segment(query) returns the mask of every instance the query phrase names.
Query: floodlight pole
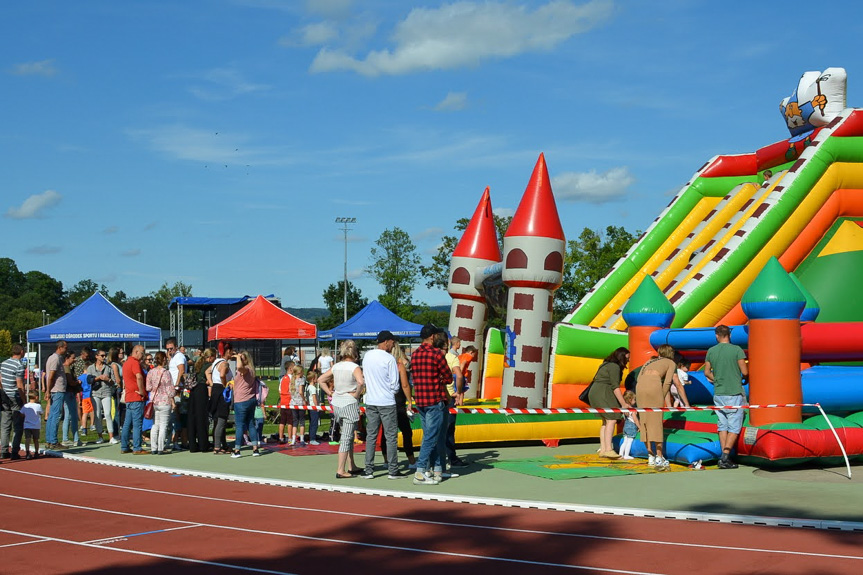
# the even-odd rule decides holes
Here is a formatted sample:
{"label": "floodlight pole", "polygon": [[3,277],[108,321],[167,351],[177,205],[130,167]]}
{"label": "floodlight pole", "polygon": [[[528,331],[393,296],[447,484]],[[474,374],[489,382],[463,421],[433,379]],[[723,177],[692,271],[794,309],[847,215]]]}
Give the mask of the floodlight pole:
{"label": "floodlight pole", "polygon": [[347,313],[347,233],[349,229],[348,224],[352,224],[356,223],[356,217],[337,217],[334,222],[343,224],[344,238],[344,264],[343,295],[343,313],[344,317],[343,322],[346,322],[348,318]]}

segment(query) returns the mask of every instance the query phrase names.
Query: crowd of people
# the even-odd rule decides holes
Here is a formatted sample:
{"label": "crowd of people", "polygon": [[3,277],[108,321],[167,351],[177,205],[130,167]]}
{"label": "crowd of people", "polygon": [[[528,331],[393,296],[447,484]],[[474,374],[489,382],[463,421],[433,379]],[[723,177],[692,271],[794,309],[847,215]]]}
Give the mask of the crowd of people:
{"label": "crowd of people", "polygon": [[[235,352],[230,343],[200,351],[192,361],[173,338],[166,341],[165,350],[149,354],[142,345],[134,345],[126,358],[123,347],[71,350],[66,340],[57,341],[55,352],[47,359],[40,387],[47,401],[44,412],[35,389],[25,390],[24,349],[19,343],[12,346],[12,356],[0,364],[2,410],[0,414],[0,444],[3,458],[19,459],[22,438],[27,458],[39,456],[41,422],[45,421],[44,447],[55,451],[82,445],[82,436],[94,432],[97,443],[119,444],[120,452],[140,455],[169,453],[181,449],[240,457],[242,448],[249,446],[254,457],[261,453],[269,387],[257,374],[249,351]],[[338,445],[336,479],[375,478],[374,456],[379,434],[389,480],[408,476],[399,469],[397,445],[399,432],[414,485],[434,485],[458,475],[453,469],[466,465],[456,454],[455,436],[456,416],[453,407],[462,405],[477,351],[429,323],[420,332],[421,343],[408,358],[395,336],[385,329],[377,335],[376,346],[361,357],[355,341],[342,341],[337,362],[325,348],[305,370],[293,347],[287,348],[280,362],[278,432],[273,441],[299,447],[320,444],[318,432],[322,414],[316,407],[327,403],[333,410],[327,440]],[[690,407],[685,388],[690,363],[669,345],[660,345],[655,356],[623,378],[631,356],[626,348],[618,348],[602,362],[589,388],[588,401],[593,408],[619,408],[618,412],[602,413],[599,457],[631,459],[630,448],[639,431],[649,454],[648,464],[662,471],[670,466],[665,453],[661,412],[637,413],[630,408]],[[731,344],[728,326],[716,327],[717,344],[707,351],[704,374],[715,385],[715,406],[737,406],[746,403],[742,381],[749,371],[742,348]],[[742,426],[743,411],[739,409],[717,410],[722,469],[737,468],[730,456]],[[419,453],[415,456],[411,420],[418,414],[423,432]],[[366,428],[364,465],[356,464],[353,447],[360,442],[360,427]],[[226,432],[231,411],[234,415],[235,435],[233,447],[228,446]],[[618,421],[625,420],[618,454],[612,443]],[[144,419],[152,421],[148,450],[144,442]]]}
{"label": "crowd of people", "polygon": [[[630,450],[635,437],[640,432],[648,453],[648,465],[664,471],[671,466],[664,453],[663,416],[661,412],[647,412],[625,411],[635,408],[691,407],[684,387],[688,382],[689,361],[667,344],[658,346],[656,355],[632,371],[621,389],[622,377],[631,357],[627,348],[619,347],[602,361],[589,387],[588,402],[591,407],[601,409],[619,409],[619,412],[600,413],[603,423],[600,433],[599,457],[611,459],[631,459]],[[718,407],[741,406],[746,402],[742,379],[748,375],[748,365],[743,350],[738,346],[730,343],[730,329],[723,324],[715,328],[717,343],[708,350],[705,361],[705,377],[714,384],[714,405]],[[743,409],[717,409],[719,439],[722,452],[719,463],[720,469],[732,469],[738,467],[730,456],[742,427]],[[616,423],[625,418],[619,453],[613,449],[612,441]]]}

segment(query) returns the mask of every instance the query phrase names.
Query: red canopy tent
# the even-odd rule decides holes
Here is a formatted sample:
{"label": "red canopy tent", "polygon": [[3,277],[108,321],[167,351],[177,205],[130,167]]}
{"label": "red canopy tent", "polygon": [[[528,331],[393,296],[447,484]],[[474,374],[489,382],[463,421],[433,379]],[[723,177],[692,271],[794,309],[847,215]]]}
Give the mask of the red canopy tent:
{"label": "red canopy tent", "polygon": [[218,324],[208,329],[208,340],[273,339],[315,339],[317,335],[316,325],[304,321],[290,314],[259,295],[252,302]]}

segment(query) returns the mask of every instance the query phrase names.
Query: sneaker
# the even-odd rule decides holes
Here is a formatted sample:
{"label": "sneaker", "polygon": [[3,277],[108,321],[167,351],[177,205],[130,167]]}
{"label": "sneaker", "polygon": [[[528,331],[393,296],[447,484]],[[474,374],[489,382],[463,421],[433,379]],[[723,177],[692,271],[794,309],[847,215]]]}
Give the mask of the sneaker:
{"label": "sneaker", "polygon": [[463,468],[468,466],[468,464],[461,459],[460,458],[456,458],[450,461],[450,467],[453,468]]}
{"label": "sneaker", "polygon": [[[459,477],[458,473],[447,472],[443,472],[440,474],[440,478],[446,479]],[[436,473],[436,477],[438,476]]]}
{"label": "sneaker", "polygon": [[287,443],[292,446],[295,445],[296,441],[296,439],[292,439]]}
{"label": "sneaker", "polygon": [[720,459],[718,465],[719,469],[735,469],[739,467],[736,463],[729,459]]}
{"label": "sneaker", "polygon": [[654,466],[656,470],[661,471],[667,470],[670,468],[670,464],[666,458],[662,457],[657,457],[655,461],[655,465]]}
{"label": "sneaker", "polygon": [[80,440],[78,440],[75,444],[76,447],[80,447],[84,445],[84,443]]}
{"label": "sneaker", "polygon": [[316,440],[311,440],[309,443],[309,445],[320,445],[320,442]]}
{"label": "sneaker", "polygon": [[261,455],[260,451],[258,450],[253,450],[252,455],[254,457],[260,457]]}
{"label": "sneaker", "polygon": [[651,454],[648,458],[648,465],[651,466],[655,466],[656,461],[656,457],[655,456]]}
{"label": "sneaker", "polygon": [[109,441],[110,444],[118,444],[120,443],[118,439],[115,437],[111,437]]}
{"label": "sneaker", "polygon": [[372,479],[375,477],[374,476],[373,472],[369,471],[365,472],[360,476],[364,479]]}
{"label": "sneaker", "polygon": [[91,425],[89,429],[91,431],[96,431],[96,429],[95,425]]}
{"label": "sneaker", "polygon": [[620,457],[625,460],[630,460],[634,459],[634,457],[630,455],[624,455]]}
{"label": "sneaker", "polygon": [[33,459],[33,454],[29,452],[28,452],[25,457],[26,460],[29,460]]}
{"label": "sneaker", "polygon": [[51,445],[49,449],[59,450],[63,450],[67,449],[67,446],[63,444],[59,443]]}
{"label": "sneaker", "polygon": [[21,456],[19,452],[12,452],[10,458],[12,460],[20,460],[21,458]]}
{"label": "sneaker", "polygon": [[300,441],[299,443],[299,447],[306,447],[306,445],[307,445],[305,441]]}
{"label": "sneaker", "polygon": [[87,429],[83,427],[79,429],[79,435],[86,435],[87,431]]}
{"label": "sneaker", "polygon": [[396,471],[395,473],[389,473],[388,475],[388,479],[390,480],[401,479],[407,477],[408,474],[406,474],[400,471]]}
{"label": "sneaker", "polygon": [[241,457],[241,453],[239,451],[235,451],[231,453],[231,458],[239,458]]}
{"label": "sneaker", "polygon": [[103,440],[100,436],[95,442],[97,444],[103,444],[104,442],[104,438]]}
{"label": "sneaker", "polygon": [[432,476],[428,476],[424,474],[415,473],[413,476],[413,485],[438,485],[439,481]]}

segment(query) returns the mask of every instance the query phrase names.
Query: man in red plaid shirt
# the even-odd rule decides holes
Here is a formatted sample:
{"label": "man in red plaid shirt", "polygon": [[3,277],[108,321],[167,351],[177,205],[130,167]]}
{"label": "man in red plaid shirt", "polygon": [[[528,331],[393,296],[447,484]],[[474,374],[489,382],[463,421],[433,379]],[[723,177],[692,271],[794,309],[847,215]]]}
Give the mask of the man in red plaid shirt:
{"label": "man in red plaid shirt", "polygon": [[[443,351],[432,346],[434,335],[444,331],[432,324],[426,324],[419,333],[423,343],[411,354],[411,366],[413,385],[413,397],[422,421],[423,437],[413,483],[419,485],[435,485],[440,482],[443,471],[443,462],[442,455],[445,451],[444,445],[447,422],[447,405],[448,397],[445,386],[452,380],[452,373],[446,361]],[[427,469],[434,472],[427,474]]]}

